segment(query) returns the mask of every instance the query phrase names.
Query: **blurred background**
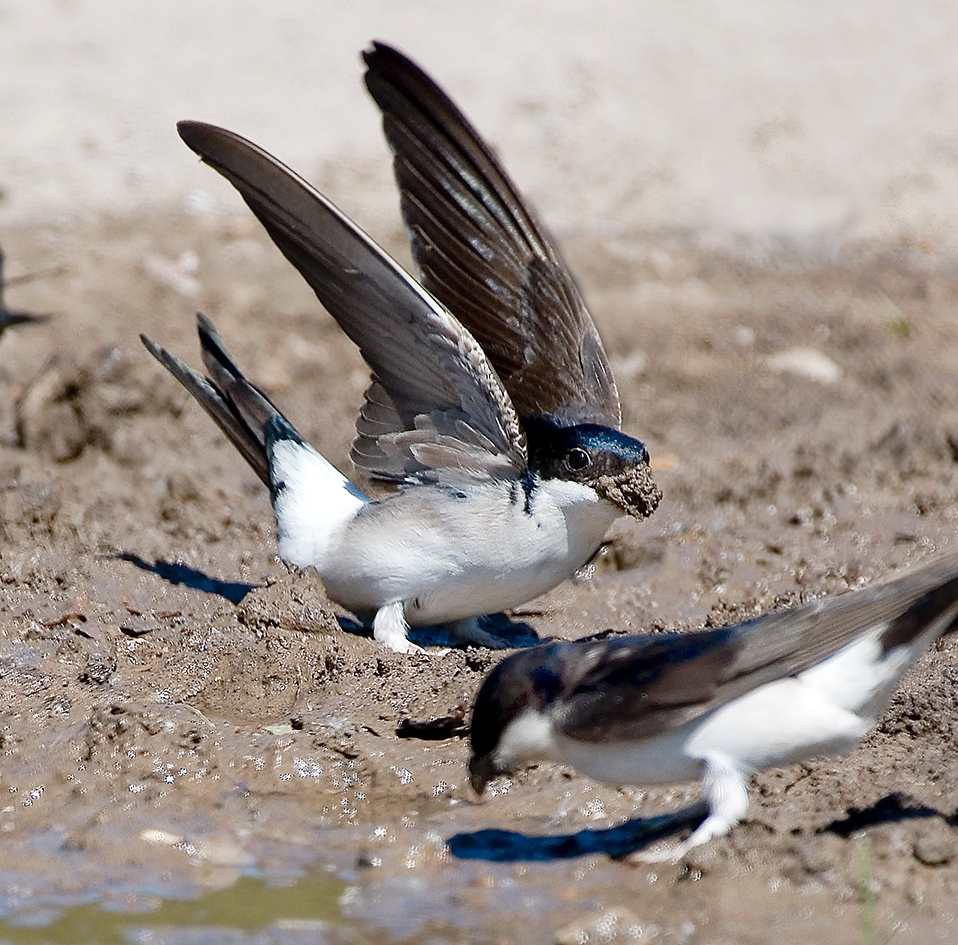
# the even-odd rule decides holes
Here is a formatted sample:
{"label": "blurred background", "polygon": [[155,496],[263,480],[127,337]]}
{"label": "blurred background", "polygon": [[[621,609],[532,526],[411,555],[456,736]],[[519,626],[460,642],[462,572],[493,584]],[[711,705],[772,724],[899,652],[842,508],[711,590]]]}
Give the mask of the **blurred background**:
{"label": "blurred background", "polygon": [[173,124],[186,117],[216,122],[247,135],[306,175],[369,229],[396,224],[396,200],[376,110],[362,89],[359,51],[373,38],[396,44],[435,76],[499,150],[516,180],[555,230],[615,238],[632,232],[676,231],[708,240],[772,240],[805,253],[858,244],[907,245],[922,253],[952,255],[958,246],[958,67],[958,6],[934,0],[804,0],[800,2],[599,0],[490,0],[481,4],[368,0],[350,5],[312,0],[133,3],[117,0],[0,0],[0,225],[172,208],[237,208],[237,198],[178,141]]}

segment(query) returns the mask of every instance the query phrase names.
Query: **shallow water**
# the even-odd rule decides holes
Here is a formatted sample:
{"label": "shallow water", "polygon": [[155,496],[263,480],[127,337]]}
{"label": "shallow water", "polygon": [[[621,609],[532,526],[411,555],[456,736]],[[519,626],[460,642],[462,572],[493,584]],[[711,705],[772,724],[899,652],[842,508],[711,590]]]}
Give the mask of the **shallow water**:
{"label": "shallow water", "polygon": [[[170,898],[160,888],[153,894],[106,888],[98,893],[91,889],[84,897],[87,901],[44,901],[43,894],[31,896],[30,903],[9,908],[0,896],[0,940],[20,945],[127,945],[131,943],[149,943],[250,942],[280,945],[303,942],[338,942],[361,941],[355,924],[343,918],[340,901],[349,886],[326,871],[317,872],[282,884],[252,877],[242,877],[228,888],[208,891],[186,898]],[[15,879],[8,875],[4,886],[8,890]]]}

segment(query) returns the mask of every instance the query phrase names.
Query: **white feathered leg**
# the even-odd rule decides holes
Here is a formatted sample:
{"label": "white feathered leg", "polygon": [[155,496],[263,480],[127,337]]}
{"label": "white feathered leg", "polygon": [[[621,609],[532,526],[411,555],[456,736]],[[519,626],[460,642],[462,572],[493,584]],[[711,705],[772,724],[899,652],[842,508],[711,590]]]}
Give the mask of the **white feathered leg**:
{"label": "white feathered leg", "polygon": [[701,784],[710,810],[707,816],[686,841],[653,851],[638,851],[629,858],[636,862],[674,862],[680,859],[691,849],[706,843],[712,839],[727,834],[746,814],[748,805],[747,790],[747,774],[722,754],[710,754],[703,759],[705,767]]}
{"label": "white feathered leg", "polygon": [[424,652],[422,648],[408,640],[407,633],[409,628],[404,616],[404,605],[401,600],[391,602],[381,607],[375,616],[373,623],[373,638],[396,653],[420,653]]}

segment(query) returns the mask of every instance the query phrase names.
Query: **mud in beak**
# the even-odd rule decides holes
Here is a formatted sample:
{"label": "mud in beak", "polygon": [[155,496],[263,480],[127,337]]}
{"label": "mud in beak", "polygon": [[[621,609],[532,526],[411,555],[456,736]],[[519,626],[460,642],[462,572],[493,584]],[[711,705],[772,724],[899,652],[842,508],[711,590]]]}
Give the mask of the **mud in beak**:
{"label": "mud in beak", "polygon": [[662,490],[654,481],[650,467],[647,463],[641,463],[618,475],[602,475],[595,483],[595,488],[598,493],[621,508],[625,512],[640,520],[647,518],[656,510],[663,496]]}

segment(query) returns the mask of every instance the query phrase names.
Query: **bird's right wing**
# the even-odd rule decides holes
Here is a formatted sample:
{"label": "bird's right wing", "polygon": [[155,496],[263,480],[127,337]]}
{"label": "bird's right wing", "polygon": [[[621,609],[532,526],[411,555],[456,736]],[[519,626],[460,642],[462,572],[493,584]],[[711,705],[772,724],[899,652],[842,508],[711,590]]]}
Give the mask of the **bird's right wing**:
{"label": "bird's right wing", "polygon": [[558,730],[569,737],[589,742],[609,742],[654,737],[703,714],[713,705],[722,682],[741,649],[741,639],[735,628],[682,634],[669,634],[622,637],[593,643],[558,644],[553,659],[562,667],[554,676],[563,681],[562,693],[553,701],[552,718]]}
{"label": "bird's right wing", "polygon": [[592,422],[618,428],[622,420],[617,390],[601,340],[574,280],[549,233],[529,209],[492,150],[447,95],[424,71],[396,50],[378,41],[365,54],[367,87],[383,114],[384,133],[394,154],[394,171],[402,196],[401,207],[417,268],[425,286],[451,310],[476,337],[503,381],[521,418],[548,413],[577,423]]}
{"label": "bird's right wing", "polygon": [[505,476],[522,475],[527,463],[526,442],[510,398],[478,343],[467,330],[377,245],[309,184],[264,150],[232,132],[199,122],[185,121],[177,125],[184,142],[235,186],[280,250],[301,273],[326,308],[357,345],[374,375],[357,426],[352,456],[356,465],[374,477],[397,481],[437,478],[450,471]]}

